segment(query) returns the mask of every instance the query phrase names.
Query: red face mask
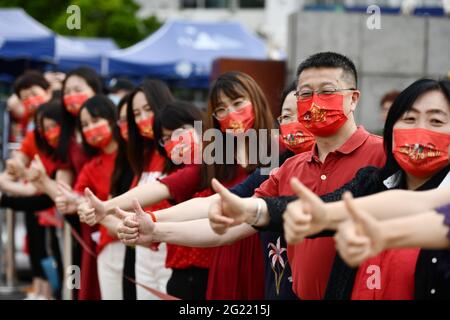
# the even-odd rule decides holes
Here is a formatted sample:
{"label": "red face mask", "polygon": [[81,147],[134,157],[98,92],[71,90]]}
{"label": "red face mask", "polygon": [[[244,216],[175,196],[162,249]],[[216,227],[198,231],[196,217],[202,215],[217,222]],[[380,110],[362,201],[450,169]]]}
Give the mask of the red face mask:
{"label": "red face mask", "polygon": [[67,111],[71,113],[72,115],[77,116],[84,102],[90,98],[85,94],[83,93],[76,93],[78,94],[73,94],[64,96],[64,103]]}
{"label": "red face mask", "polygon": [[119,125],[120,133],[122,137],[125,141],[128,141],[128,125],[126,121],[122,122],[120,122]]}
{"label": "red face mask", "polygon": [[280,124],[281,140],[282,142],[288,149],[297,154],[307,151],[311,150],[315,142],[314,136],[307,130],[300,123],[295,121],[287,124]]}
{"label": "red face mask", "polygon": [[24,107],[25,111],[25,116],[29,116],[33,114],[39,106],[47,101],[47,100],[44,96],[40,95],[38,95],[36,96],[30,97],[26,99],[23,100],[22,103]]}
{"label": "red face mask", "polygon": [[393,148],[392,150],[394,157],[402,169],[416,177],[429,177],[444,167],[449,164],[449,156],[448,151],[450,144],[450,135],[448,134],[435,132],[430,130],[419,128],[413,129],[393,129]]}
{"label": "red face mask", "polygon": [[52,148],[56,148],[58,144],[59,140],[60,133],[61,131],[61,127],[58,125],[46,131],[45,130],[44,136],[47,142]]}
{"label": "red face mask", "polygon": [[112,132],[109,125],[105,123],[89,129],[83,129],[83,133],[87,143],[93,147],[98,148],[103,148],[105,147],[111,142],[112,138]]}
{"label": "red face mask", "polygon": [[343,107],[343,96],[339,94],[330,94],[326,99],[322,99],[314,94],[311,98],[304,100],[297,100],[298,114],[298,119],[301,124],[313,134],[316,136],[330,136],[337,132],[347,120],[347,116],[344,114]]}
{"label": "red face mask", "polygon": [[174,141],[170,140],[165,143],[164,148],[166,150],[167,154],[172,161],[176,164],[191,164],[195,163],[194,160],[195,154],[195,150],[198,150],[199,146],[195,141],[192,131],[187,131],[178,137],[178,141]]}
{"label": "red face mask", "polygon": [[220,124],[221,130],[225,133],[227,129],[232,130],[233,134],[245,133],[248,130],[253,127],[255,119],[254,109],[251,103],[248,103],[247,105],[238,110],[231,112],[224,118],[218,121]]}
{"label": "red face mask", "polygon": [[153,127],[154,119],[154,115],[152,115],[147,118],[143,119],[142,119],[136,123],[142,136],[147,138],[152,139],[154,138]]}

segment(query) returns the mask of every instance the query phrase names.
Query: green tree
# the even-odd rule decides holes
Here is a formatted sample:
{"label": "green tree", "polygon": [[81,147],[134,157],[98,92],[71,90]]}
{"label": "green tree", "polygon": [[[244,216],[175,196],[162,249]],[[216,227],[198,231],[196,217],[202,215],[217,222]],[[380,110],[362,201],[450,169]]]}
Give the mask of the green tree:
{"label": "green tree", "polygon": [[[139,6],[132,0],[75,0],[71,1],[63,0],[41,0],[37,1],[21,0],[0,0],[0,7],[21,7],[31,16],[57,33],[63,35],[94,37],[110,37],[114,39],[120,47],[127,47],[136,43],[143,39],[158,29],[162,24],[156,17],[152,16],[146,19],[141,19],[136,16]],[[66,12],[69,5],[76,5],[80,7],[81,15],[81,30],[69,30],[66,25],[66,20],[71,15]]]}

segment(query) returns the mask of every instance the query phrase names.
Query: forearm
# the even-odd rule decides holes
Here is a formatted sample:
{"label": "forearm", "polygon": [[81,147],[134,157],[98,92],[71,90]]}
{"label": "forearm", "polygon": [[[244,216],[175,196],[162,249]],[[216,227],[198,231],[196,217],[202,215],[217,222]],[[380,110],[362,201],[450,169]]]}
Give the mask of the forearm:
{"label": "forearm", "polygon": [[156,223],[153,236],[153,242],[164,242],[172,244],[193,247],[214,247],[232,243],[241,239],[247,237],[256,232],[254,229],[249,226],[244,224],[230,228],[225,234],[221,235],[216,234],[211,228],[208,219],[201,219],[197,220],[182,222],[178,222]]}
{"label": "forearm", "polygon": [[42,192],[46,193],[48,196],[54,200],[55,200],[58,194],[58,182],[48,177],[44,177],[42,183]]}
{"label": "forearm", "polygon": [[[387,191],[369,196],[355,199],[355,203],[360,209],[369,213],[379,220],[383,220],[406,216],[413,215],[428,211],[445,204],[449,201],[450,188],[443,188],[417,192],[416,191],[398,190]],[[336,230],[338,224],[348,217],[347,210],[343,201],[340,201],[326,204],[327,208],[327,215],[328,225],[327,229]]]}
{"label": "forearm", "polygon": [[161,222],[178,222],[194,220],[208,218],[208,213],[210,205],[220,197],[216,194],[208,197],[194,198],[171,207],[163,210],[155,211],[156,221]]}
{"label": "forearm", "polygon": [[[265,203],[264,207],[264,213],[263,222],[266,224],[258,224],[258,228],[268,231],[280,232],[283,233],[283,215],[289,203],[298,199],[297,197],[293,196],[282,196],[280,197],[262,197]],[[267,214],[265,211],[267,209]]]}
{"label": "forearm", "polygon": [[117,235],[118,227],[121,221],[120,219],[113,215],[109,215],[100,221],[100,225],[101,225],[107,229],[109,234],[116,237]]}
{"label": "forearm", "polygon": [[25,197],[34,195],[36,194],[38,190],[32,184],[20,182],[10,181],[7,180],[2,183],[2,191],[9,194],[13,196],[21,197]]}
{"label": "forearm", "polygon": [[447,236],[449,229],[443,222],[444,220],[444,216],[433,211],[430,211],[425,213],[383,221],[382,224],[382,237],[384,240],[386,249],[395,248],[413,248],[418,247],[428,249],[443,249],[450,248],[450,240]]}
{"label": "forearm", "polygon": [[166,185],[158,182],[153,182],[148,184],[140,185],[117,197],[111,199],[105,202],[105,207],[108,214],[113,214],[116,207],[118,207],[124,210],[130,210],[133,208],[132,203],[132,199],[137,199],[142,207],[146,207],[157,203],[163,200],[170,198],[170,194],[169,190]]}
{"label": "forearm", "polygon": [[74,179],[74,175],[72,171],[68,169],[59,169],[56,173],[55,179],[57,182],[60,181],[65,183],[70,186],[72,185]]}

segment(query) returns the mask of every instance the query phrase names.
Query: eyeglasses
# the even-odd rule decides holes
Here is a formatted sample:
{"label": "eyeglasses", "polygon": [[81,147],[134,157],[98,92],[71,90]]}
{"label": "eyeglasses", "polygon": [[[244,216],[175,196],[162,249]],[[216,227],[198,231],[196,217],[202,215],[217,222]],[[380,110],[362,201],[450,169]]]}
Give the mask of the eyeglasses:
{"label": "eyeglasses", "polygon": [[243,109],[244,107],[248,105],[248,103],[242,103],[237,106],[230,106],[226,107],[222,106],[215,109],[212,115],[218,120],[220,120],[224,118],[231,112],[235,111],[239,111]]}
{"label": "eyeglasses", "polygon": [[307,100],[313,97],[314,92],[319,98],[324,99],[328,99],[332,97],[332,95],[338,92],[346,91],[350,90],[352,91],[357,89],[353,88],[343,88],[341,89],[329,89],[309,90],[297,91],[293,94],[297,97],[298,100]]}
{"label": "eyeglasses", "polygon": [[158,144],[162,147],[164,147],[168,141],[169,142],[172,138],[172,137],[175,139],[180,139],[178,138],[185,136],[183,135],[185,131],[190,129],[192,128],[183,128],[183,127],[175,130],[169,135],[168,136],[164,136],[158,140]]}
{"label": "eyeglasses", "polygon": [[277,117],[277,122],[280,124],[293,122],[297,120],[295,115],[279,115],[281,116]]}

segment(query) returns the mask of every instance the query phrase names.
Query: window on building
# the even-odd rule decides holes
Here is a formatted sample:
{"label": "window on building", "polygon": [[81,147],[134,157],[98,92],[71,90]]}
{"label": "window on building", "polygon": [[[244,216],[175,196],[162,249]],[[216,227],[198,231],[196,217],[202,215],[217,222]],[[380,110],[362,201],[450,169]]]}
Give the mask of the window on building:
{"label": "window on building", "polygon": [[264,8],[265,4],[265,0],[240,0],[239,3],[239,7],[242,8]]}
{"label": "window on building", "polygon": [[180,8],[183,9],[197,8],[197,0],[181,0],[180,4]]}
{"label": "window on building", "polygon": [[229,8],[230,6],[230,0],[205,0],[205,7],[208,8]]}

